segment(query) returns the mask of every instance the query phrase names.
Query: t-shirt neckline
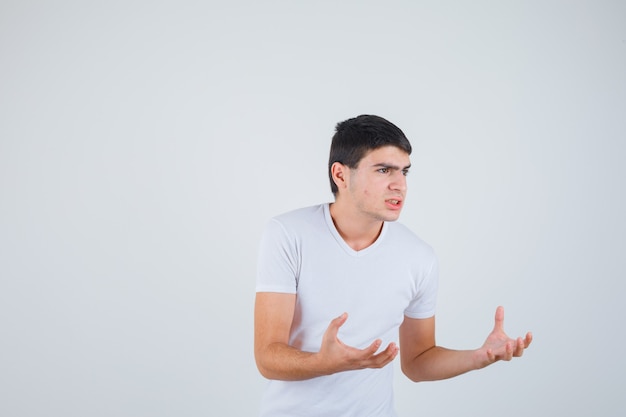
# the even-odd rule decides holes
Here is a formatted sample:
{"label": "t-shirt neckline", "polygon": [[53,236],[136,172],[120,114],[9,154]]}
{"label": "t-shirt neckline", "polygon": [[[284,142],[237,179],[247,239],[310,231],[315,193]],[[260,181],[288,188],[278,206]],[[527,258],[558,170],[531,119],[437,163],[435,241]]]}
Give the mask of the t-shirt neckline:
{"label": "t-shirt neckline", "polygon": [[386,221],[383,221],[383,225],[380,233],[376,240],[369,246],[361,250],[357,251],[348,245],[337,230],[330,213],[330,202],[323,205],[324,211],[324,215],[326,223],[330,232],[336,241],[344,250],[348,254],[355,257],[360,257],[365,255],[374,250],[380,243],[383,239],[388,229],[388,225]]}

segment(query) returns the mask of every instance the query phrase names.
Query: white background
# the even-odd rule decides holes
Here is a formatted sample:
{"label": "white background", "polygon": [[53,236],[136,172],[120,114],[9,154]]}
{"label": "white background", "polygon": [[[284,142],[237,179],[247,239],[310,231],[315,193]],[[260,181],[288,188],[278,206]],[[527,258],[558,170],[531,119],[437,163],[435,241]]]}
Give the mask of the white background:
{"label": "white background", "polygon": [[326,171],[327,154],[335,122],[364,113],[381,114],[402,128],[414,145],[409,199],[401,220],[435,248],[441,261],[441,287],[438,310],[438,343],[455,348],[477,348],[491,329],[496,305],[506,306],[505,328],[514,337],[532,329],[536,340],[522,359],[442,382],[413,384],[397,373],[396,404],[401,416],[508,415],[624,416],[624,283],[625,258],[626,3],[622,1],[419,1],[361,2],[66,1],[2,1],[0,5],[0,414],[4,416],[255,416],[264,384],[253,363],[252,322],[256,253],[260,233],[270,216],[296,208],[331,200]]}

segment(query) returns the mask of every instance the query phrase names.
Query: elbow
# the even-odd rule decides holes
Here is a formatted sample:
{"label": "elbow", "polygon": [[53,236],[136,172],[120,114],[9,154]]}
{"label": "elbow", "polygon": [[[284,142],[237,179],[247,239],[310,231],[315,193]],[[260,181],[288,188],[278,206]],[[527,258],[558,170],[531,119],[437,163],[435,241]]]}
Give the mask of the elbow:
{"label": "elbow", "polygon": [[277,379],[273,373],[269,370],[258,363],[257,364],[257,368],[262,377],[263,377],[269,380]]}
{"label": "elbow", "polygon": [[271,374],[263,362],[262,356],[259,352],[255,351],[255,360],[256,366],[259,372],[264,378],[268,379],[272,379]]}
{"label": "elbow", "polygon": [[259,362],[258,359],[256,362],[256,366],[260,374],[265,378],[270,379],[268,376],[267,371]]}
{"label": "elbow", "polygon": [[267,379],[272,380],[280,379],[275,371],[269,366],[268,361],[268,355],[263,353],[262,351],[255,351],[255,360],[256,366],[259,372],[263,377]]}
{"label": "elbow", "polygon": [[403,360],[401,363],[401,369],[404,375],[410,380],[415,383],[427,381],[428,379],[423,376],[419,371],[419,367],[413,362],[405,363]]}
{"label": "elbow", "polygon": [[258,365],[257,364],[257,369],[258,369],[261,376],[269,380],[273,379],[271,373],[269,372],[265,369]]}
{"label": "elbow", "polygon": [[408,370],[403,367],[402,366],[402,371],[407,378],[413,382],[415,382],[416,383],[425,381],[425,380],[419,377],[419,374],[413,371]]}

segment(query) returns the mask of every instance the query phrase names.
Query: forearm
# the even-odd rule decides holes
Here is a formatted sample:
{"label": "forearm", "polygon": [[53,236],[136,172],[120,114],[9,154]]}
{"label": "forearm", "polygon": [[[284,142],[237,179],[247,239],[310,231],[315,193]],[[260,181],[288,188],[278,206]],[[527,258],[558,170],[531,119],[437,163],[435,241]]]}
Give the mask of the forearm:
{"label": "forearm", "polygon": [[472,370],[478,369],[476,358],[477,352],[472,350],[452,350],[437,346],[434,346],[414,358],[402,362],[402,370],[408,378],[415,382],[441,380],[451,378],[462,374]]}
{"label": "forearm", "polygon": [[277,380],[294,381],[304,380],[328,374],[320,360],[318,353],[306,352],[297,349],[284,343],[273,343],[258,351],[255,354],[257,366],[260,372],[265,378]]}

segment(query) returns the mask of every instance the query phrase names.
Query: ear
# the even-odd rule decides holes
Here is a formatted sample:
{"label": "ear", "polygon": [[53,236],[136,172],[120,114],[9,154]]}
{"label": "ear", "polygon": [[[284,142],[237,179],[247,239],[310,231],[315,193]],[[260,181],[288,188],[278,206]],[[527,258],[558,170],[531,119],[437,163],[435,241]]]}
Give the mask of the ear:
{"label": "ear", "polygon": [[332,166],[331,165],[331,170],[332,178],[334,182],[339,190],[347,188],[347,180],[349,176],[349,171],[348,167],[338,162],[334,162]]}

